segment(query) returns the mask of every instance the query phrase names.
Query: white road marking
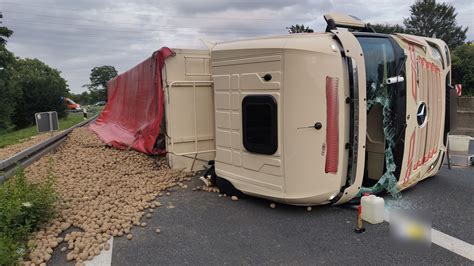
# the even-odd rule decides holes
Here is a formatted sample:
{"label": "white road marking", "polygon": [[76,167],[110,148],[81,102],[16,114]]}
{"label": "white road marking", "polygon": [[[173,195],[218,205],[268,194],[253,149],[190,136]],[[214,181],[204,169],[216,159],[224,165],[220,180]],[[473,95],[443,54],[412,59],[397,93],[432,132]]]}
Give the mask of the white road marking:
{"label": "white road marking", "polygon": [[85,264],[87,266],[110,266],[111,264],[112,258],[113,242],[113,238],[112,236],[108,242],[110,245],[110,249],[108,250],[102,250],[101,254],[97,256],[94,257],[92,261],[86,261]]}
{"label": "white road marking", "polygon": [[431,239],[433,243],[446,249],[451,251],[472,261],[474,261],[474,245],[468,243],[459,239],[455,238],[437,230],[433,229],[431,231]]}
{"label": "white road marking", "polygon": [[[474,245],[446,234],[442,232],[432,228],[431,231],[431,242],[450,251],[468,259],[474,262]],[[389,223],[390,221],[390,215],[388,210],[385,210],[384,220]]]}

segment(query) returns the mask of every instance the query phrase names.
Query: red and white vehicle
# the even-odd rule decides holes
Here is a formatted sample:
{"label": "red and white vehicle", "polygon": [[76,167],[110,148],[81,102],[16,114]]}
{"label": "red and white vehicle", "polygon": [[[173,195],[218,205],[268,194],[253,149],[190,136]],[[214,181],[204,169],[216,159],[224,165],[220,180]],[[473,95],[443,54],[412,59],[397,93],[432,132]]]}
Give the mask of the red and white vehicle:
{"label": "red and white vehicle", "polygon": [[74,102],[74,101],[69,98],[64,97],[63,100],[66,105],[68,110],[75,111],[80,111],[82,110],[81,105],[78,104]]}

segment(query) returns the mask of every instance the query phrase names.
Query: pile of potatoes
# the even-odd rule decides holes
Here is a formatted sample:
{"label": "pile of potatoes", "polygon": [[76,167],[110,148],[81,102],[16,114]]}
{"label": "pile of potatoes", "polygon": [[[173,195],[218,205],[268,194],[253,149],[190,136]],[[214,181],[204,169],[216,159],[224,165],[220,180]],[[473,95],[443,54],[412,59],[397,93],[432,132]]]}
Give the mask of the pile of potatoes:
{"label": "pile of potatoes", "polygon": [[[48,178],[54,178],[54,187],[61,199],[58,205],[59,215],[49,224],[35,233],[27,245],[32,249],[29,255],[30,261],[24,262],[25,265],[39,265],[48,261],[51,257],[54,248],[66,241],[67,247],[60,250],[67,253],[67,261],[75,260],[77,264],[82,265],[84,261],[91,259],[109,248],[107,241],[113,236],[126,236],[131,239],[130,229],[134,226],[143,226],[141,219],[147,213],[153,213],[153,209],[162,205],[155,199],[163,195],[162,191],[185,181],[189,181],[193,173],[171,170],[164,162],[163,158],[155,158],[130,150],[119,150],[105,146],[94,133],[85,128],[81,128],[74,130],[56,152],[45,156],[26,169],[27,178],[34,182],[40,182]],[[71,227],[78,230],[68,233],[60,238],[60,234]]]}

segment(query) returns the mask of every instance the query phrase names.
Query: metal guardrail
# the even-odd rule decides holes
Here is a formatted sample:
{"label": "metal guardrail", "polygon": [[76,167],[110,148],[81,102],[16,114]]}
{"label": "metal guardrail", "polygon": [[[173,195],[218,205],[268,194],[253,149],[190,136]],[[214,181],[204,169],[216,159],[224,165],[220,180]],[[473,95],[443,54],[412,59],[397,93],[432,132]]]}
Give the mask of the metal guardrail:
{"label": "metal guardrail", "polygon": [[24,150],[4,160],[0,161],[0,184],[15,173],[18,167],[25,167],[31,164],[46,154],[53,150],[58,146],[66,139],[67,135],[75,129],[83,126],[88,124],[92,122],[97,118],[98,114],[89,119],[79,123],[74,126],[67,129],[55,136],[51,137],[44,141],[31,147]]}

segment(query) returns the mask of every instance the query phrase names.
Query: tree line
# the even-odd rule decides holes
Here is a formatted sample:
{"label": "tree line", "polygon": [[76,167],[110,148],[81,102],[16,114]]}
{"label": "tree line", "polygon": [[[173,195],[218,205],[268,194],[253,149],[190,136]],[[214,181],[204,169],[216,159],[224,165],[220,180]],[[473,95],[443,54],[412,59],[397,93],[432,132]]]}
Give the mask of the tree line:
{"label": "tree line", "polygon": [[68,86],[66,80],[62,78],[59,70],[52,68],[43,62],[37,59],[23,58],[16,57],[13,53],[6,48],[8,38],[12,36],[13,31],[4,26],[0,26],[0,133],[29,126],[34,123],[34,115],[36,112],[49,111],[57,111],[59,117],[64,117],[67,115],[66,108],[61,98],[69,93]]}
{"label": "tree line", "polygon": [[107,101],[107,82],[118,75],[118,73],[114,66],[105,65],[92,68],[90,74],[90,83],[82,86],[88,89],[88,91],[85,91],[79,94],[75,94],[71,93],[70,98],[79,104],[86,105],[93,104],[104,101]]}
{"label": "tree line", "polygon": [[14,55],[14,53],[8,50],[6,46],[8,39],[13,35],[13,31],[2,25],[0,19],[0,134],[34,125],[34,114],[39,112],[50,111],[56,111],[59,118],[67,117],[68,112],[63,97],[69,97],[81,105],[92,104],[101,101],[106,101],[107,97],[106,87],[108,80],[118,75],[116,69],[112,66],[105,66],[95,67],[91,70],[90,79],[90,84],[83,85],[90,91],[79,94],[74,94],[70,92],[67,82],[61,75],[60,71],[47,65],[38,59],[26,58],[20,58]]}
{"label": "tree line", "polygon": [[[462,84],[463,88],[463,95],[474,95],[474,56],[474,46],[471,41],[466,42],[466,33],[469,27],[463,27],[457,24],[456,18],[457,14],[454,6],[447,3],[437,3],[436,0],[421,0],[414,3],[410,8],[410,13],[409,17],[403,19],[403,24],[369,24],[368,26],[374,29],[376,32],[389,34],[400,33],[404,33],[441,39],[447,44],[451,51],[452,67],[452,84]],[[290,34],[299,33],[310,33],[314,31],[308,26],[296,24],[286,27]]]}

